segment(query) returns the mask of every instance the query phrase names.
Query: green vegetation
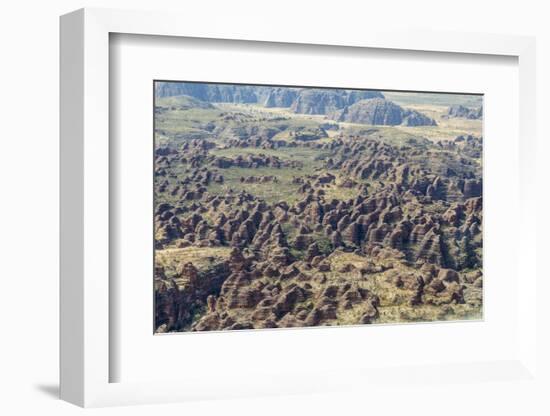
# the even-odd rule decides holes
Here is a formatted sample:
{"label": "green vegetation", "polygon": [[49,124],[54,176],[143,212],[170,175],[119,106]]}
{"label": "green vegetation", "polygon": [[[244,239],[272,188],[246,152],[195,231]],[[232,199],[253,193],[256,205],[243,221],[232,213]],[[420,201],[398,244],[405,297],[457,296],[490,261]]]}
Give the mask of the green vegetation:
{"label": "green vegetation", "polygon": [[[208,191],[213,194],[226,195],[230,189],[236,192],[246,191],[270,203],[274,203],[283,200],[292,203],[296,202],[300,196],[297,192],[299,185],[292,183],[293,178],[301,175],[305,172],[313,172],[312,168],[298,168],[294,169],[288,168],[283,169],[271,168],[231,168],[224,171],[224,184],[213,184],[208,187]],[[242,182],[241,179],[250,176],[273,176],[277,178],[277,182],[253,183]]]}

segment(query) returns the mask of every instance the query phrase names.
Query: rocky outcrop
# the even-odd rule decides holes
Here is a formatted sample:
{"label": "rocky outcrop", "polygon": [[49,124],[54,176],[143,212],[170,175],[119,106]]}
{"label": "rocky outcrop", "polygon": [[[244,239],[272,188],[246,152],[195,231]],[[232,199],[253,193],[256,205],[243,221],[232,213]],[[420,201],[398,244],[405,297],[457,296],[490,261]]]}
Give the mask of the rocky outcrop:
{"label": "rocky outcrop", "polygon": [[346,90],[324,89],[301,89],[290,109],[296,113],[309,114],[327,114],[351,105],[360,100],[370,98],[383,98],[382,94],[376,91]]}
{"label": "rocky outcrop", "polygon": [[405,109],[398,105],[382,98],[373,98],[359,101],[351,105],[345,107],[341,110],[332,112],[329,117],[336,121],[340,121],[363,124],[382,125],[394,125],[421,126],[427,125],[430,126],[437,125],[434,120],[416,111]]}
{"label": "rocky outcrop", "polygon": [[291,107],[296,99],[298,92],[296,89],[284,88],[273,88],[268,91],[264,102],[263,103],[264,107],[270,108],[273,107]]}
{"label": "rocky outcrop", "polygon": [[246,168],[253,168],[270,167],[280,169],[280,168],[299,167],[303,166],[302,162],[287,160],[282,160],[275,156],[271,156],[262,154],[254,155],[243,156],[240,155],[234,158],[223,157],[217,157],[213,158],[211,164],[217,168],[226,169],[233,167]]}
{"label": "rocky outcrop", "polygon": [[212,103],[257,103],[267,107],[290,107],[295,113],[312,114],[325,114],[352,104],[362,99],[378,97],[383,98],[382,94],[378,91],[360,90],[296,88],[263,86],[204,83],[184,82],[155,82],[155,93],[158,98],[178,96],[186,96]]}
{"label": "rocky outcrop", "polygon": [[483,106],[473,108],[462,106],[464,105],[455,105],[450,107],[449,108],[447,114],[450,117],[457,117],[471,119],[481,119],[483,115]]}
{"label": "rocky outcrop", "polygon": [[196,314],[201,312],[205,307],[208,298],[212,299],[219,294],[222,285],[229,274],[229,265],[225,262],[221,262],[206,270],[200,271],[191,263],[184,264],[179,275],[172,279],[167,279],[162,268],[155,269],[155,324],[157,332],[182,331],[191,324]]}
{"label": "rocky outcrop", "polygon": [[257,92],[254,86],[243,86],[227,84],[209,84],[189,82],[155,82],[155,92],[157,97],[166,97],[186,95],[208,102],[221,102],[244,103],[254,103],[258,102]]}

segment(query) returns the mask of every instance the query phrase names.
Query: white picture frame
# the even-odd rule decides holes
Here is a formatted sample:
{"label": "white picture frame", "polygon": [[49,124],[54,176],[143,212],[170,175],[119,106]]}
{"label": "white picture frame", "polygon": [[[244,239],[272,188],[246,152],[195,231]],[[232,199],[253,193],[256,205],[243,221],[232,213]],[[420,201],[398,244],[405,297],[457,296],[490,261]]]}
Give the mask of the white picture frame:
{"label": "white picture frame", "polygon": [[[369,371],[336,370],[321,382],[315,374],[302,374],[291,379],[286,374],[273,375],[263,380],[227,386],[197,379],[140,383],[110,382],[109,365],[115,357],[109,347],[110,302],[109,203],[110,170],[109,145],[109,37],[112,33],[269,42],[285,44],[330,45],[337,47],[374,48],[460,54],[502,55],[516,57],[519,63],[520,211],[518,262],[523,274],[517,297],[520,334],[517,356],[504,361],[461,364],[450,362],[410,369],[423,383],[437,382],[439,372],[452,371],[472,387],[486,379],[506,381],[512,386],[534,390],[541,388],[543,377],[537,363],[537,331],[545,322],[537,313],[537,280],[535,240],[536,220],[534,215],[536,203],[535,174],[535,39],[528,37],[464,33],[402,32],[352,27],[334,34],[313,26],[304,31],[297,27],[288,27],[283,31],[275,24],[265,23],[260,27],[247,27],[244,19],[236,33],[234,21],[210,26],[200,19],[185,19],[177,14],[97,9],[83,9],[61,17],[61,351],[61,398],[83,407],[179,401],[204,398],[335,391],[355,387],[358,393],[380,380],[392,384],[390,374],[397,374],[394,369],[382,368]],[[498,388],[488,391],[488,400],[498,398]]]}

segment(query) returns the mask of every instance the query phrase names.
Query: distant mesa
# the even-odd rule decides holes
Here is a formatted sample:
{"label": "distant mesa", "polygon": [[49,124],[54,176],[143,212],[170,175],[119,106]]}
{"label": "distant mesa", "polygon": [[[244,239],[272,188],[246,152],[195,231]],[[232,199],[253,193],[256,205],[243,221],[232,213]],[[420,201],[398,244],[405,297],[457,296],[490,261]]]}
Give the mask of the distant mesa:
{"label": "distant mesa", "polygon": [[478,119],[482,118],[483,114],[483,106],[472,108],[466,107],[462,105],[455,105],[450,107],[449,106],[448,114],[446,114],[450,117],[454,117],[472,119]]}
{"label": "distant mesa", "polygon": [[244,103],[254,103],[258,102],[255,87],[249,86],[217,84],[209,84],[185,82],[155,82],[155,90],[157,97],[165,97],[185,95],[204,101],[211,102]]}
{"label": "distant mesa", "polygon": [[[310,88],[298,88],[220,84],[206,84],[183,82],[159,82],[155,84],[157,99],[157,107],[162,107],[178,109],[197,108],[214,108],[210,103],[221,103],[260,104],[267,108],[287,108],[294,113],[312,115],[327,115],[331,120],[364,124],[379,125],[435,126],[437,122],[418,111],[407,109],[385,99],[383,94],[377,91],[367,90],[353,90]],[[463,117],[474,118],[469,112],[474,111],[465,107],[460,106],[450,108],[449,113],[456,117]]]}
{"label": "distant mesa", "polygon": [[380,125],[430,126],[437,126],[436,121],[419,112],[414,110],[405,109],[398,105],[392,102],[382,98],[373,98],[371,99],[364,99],[329,114],[329,118],[338,121],[363,124]]}
{"label": "distant mesa", "polygon": [[301,89],[291,107],[291,110],[296,113],[304,114],[321,115],[336,111],[364,99],[375,98],[383,98],[383,95],[377,91],[342,90],[320,89]]}
{"label": "distant mesa", "polygon": [[362,99],[375,98],[385,98],[379,91],[360,90],[320,89],[262,86],[217,84],[209,84],[186,82],[155,82],[155,93],[158,98],[186,95],[206,102],[219,103],[260,104],[268,108],[290,108],[293,112],[303,114],[316,114],[323,115],[333,111],[341,109]]}

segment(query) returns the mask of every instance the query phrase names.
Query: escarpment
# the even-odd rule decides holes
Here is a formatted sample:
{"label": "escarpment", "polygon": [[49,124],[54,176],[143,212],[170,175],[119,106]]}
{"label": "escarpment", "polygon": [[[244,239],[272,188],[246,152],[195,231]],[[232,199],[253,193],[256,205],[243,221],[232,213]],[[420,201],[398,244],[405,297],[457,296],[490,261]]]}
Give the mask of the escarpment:
{"label": "escarpment", "polygon": [[339,110],[336,110],[329,114],[330,118],[337,121],[366,124],[379,125],[388,125],[392,126],[396,125],[417,126],[436,126],[436,121],[417,111],[405,109],[398,105],[381,97],[361,100],[346,106]]}

